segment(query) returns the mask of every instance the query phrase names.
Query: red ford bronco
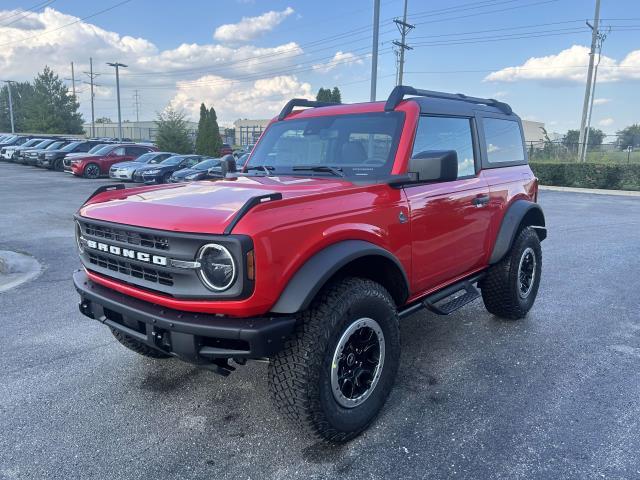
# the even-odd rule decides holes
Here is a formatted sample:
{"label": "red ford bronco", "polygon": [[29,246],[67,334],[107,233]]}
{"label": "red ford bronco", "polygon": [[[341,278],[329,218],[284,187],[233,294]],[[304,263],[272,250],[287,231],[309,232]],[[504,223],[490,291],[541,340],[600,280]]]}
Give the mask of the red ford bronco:
{"label": "red ford bronco", "polygon": [[385,102],[340,105],[292,99],[268,127],[245,164],[236,171],[230,158],[223,161],[224,180],[132,188],[115,185],[99,188],[75,215],[77,244],[84,269],[73,274],[82,313],[107,325],[120,343],[139,354],[155,358],[175,357],[227,374],[250,359],[269,359],[268,380],[278,410],[293,421],[329,441],[344,442],[363,431],[381,409],[392,387],[400,359],[399,319],[423,308],[444,316],[481,296],[488,311],[504,319],[524,318],[536,299],[541,273],[541,241],[546,237],[545,220],[537,201],[537,181],[528,165],[521,122],[508,105],[499,101],[397,86]]}

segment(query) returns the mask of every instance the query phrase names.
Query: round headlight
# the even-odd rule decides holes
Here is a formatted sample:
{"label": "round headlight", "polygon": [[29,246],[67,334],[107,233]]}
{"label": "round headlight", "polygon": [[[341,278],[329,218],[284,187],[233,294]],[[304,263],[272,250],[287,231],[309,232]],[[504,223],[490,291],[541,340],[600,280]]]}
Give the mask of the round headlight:
{"label": "round headlight", "polygon": [[82,243],[82,230],[80,225],[78,221],[75,221],[75,237],[78,249],[79,249],[80,253],[84,253],[84,247]]}
{"label": "round headlight", "polygon": [[236,266],[233,257],[227,248],[218,244],[206,244],[200,250],[198,256],[200,267],[198,271],[201,279],[207,288],[216,291],[222,291],[226,290],[232,285],[236,278]]}

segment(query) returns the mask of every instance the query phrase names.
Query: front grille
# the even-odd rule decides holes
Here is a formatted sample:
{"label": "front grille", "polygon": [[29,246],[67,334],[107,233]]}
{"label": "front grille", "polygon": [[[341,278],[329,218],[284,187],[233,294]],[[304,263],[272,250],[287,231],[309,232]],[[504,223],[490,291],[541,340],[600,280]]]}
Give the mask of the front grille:
{"label": "front grille", "polygon": [[164,251],[169,250],[169,242],[168,238],[152,234],[146,234],[94,224],[89,223],[85,223],[84,228],[87,235],[110,240],[114,240],[120,242]]}
{"label": "front grille", "polygon": [[172,287],[174,283],[172,274],[144,266],[139,265],[122,260],[112,258],[94,253],[95,252],[88,252],[89,262],[94,265],[114,271],[132,277]]}

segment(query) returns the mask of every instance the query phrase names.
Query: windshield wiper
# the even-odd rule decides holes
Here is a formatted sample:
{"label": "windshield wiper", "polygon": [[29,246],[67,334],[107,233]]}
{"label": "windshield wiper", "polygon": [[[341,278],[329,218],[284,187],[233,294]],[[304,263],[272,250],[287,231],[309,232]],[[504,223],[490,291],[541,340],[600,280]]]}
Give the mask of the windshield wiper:
{"label": "windshield wiper", "polygon": [[341,168],[339,168],[328,166],[314,166],[310,165],[308,166],[295,166],[291,169],[294,171],[302,171],[323,172],[332,173],[333,175],[341,177],[346,177]]}
{"label": "windshield wiper", "polygon": [[252,166],[248,166],[244,168],[244,171],[247,172],[253,170],[259,170],[263,171],[266,175],[270,175],[273,170],[274,172],[275,168],[275,167],[268,165],[256,165]]}

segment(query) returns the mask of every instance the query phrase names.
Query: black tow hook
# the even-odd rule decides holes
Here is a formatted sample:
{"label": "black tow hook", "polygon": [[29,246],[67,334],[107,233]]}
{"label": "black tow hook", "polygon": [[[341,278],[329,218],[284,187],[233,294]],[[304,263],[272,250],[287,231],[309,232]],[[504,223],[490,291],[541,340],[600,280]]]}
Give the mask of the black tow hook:
{"label": "black tow hook", "polygon": [[86,300],[81,300],[79,304],[79,311],[84,315],[90,318],[94,319],[94,316],[92,311],[90,302]]}

